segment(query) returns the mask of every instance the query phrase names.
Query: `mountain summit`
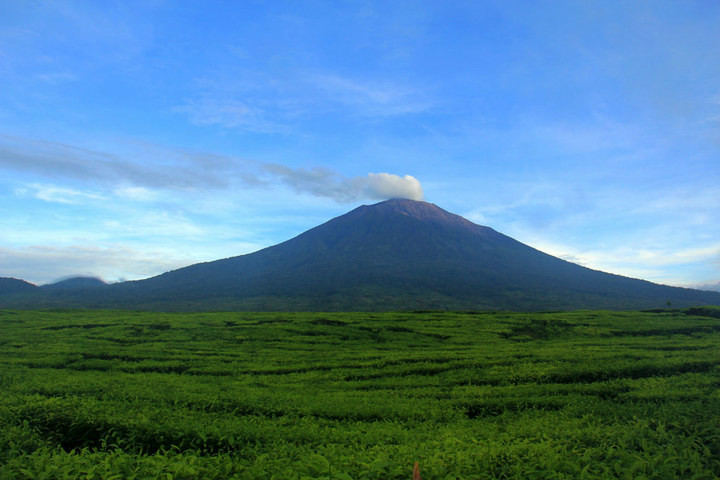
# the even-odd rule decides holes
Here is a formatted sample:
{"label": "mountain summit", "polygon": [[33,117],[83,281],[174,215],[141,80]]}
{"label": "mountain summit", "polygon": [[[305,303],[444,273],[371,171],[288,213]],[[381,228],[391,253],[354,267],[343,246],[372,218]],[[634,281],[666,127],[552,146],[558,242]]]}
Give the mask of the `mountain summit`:
{"label": "mountain summit", "polygon": [[40,305],[123,307],[176,310],[232,309],[237,310],[387,310],[427,309],[516,310],[599,308],[627,309],[664,307],[669,302],[676,306],[720,303],[720,293],[670,287],[593,270],[550,256],[487,227],[480,226],[427,202],[396,199],[357,208],[282,243],[250,254],[189,266],[145,280],[84,289],[81,296],[68,289],[58,293],[48,292],[37,298]]}

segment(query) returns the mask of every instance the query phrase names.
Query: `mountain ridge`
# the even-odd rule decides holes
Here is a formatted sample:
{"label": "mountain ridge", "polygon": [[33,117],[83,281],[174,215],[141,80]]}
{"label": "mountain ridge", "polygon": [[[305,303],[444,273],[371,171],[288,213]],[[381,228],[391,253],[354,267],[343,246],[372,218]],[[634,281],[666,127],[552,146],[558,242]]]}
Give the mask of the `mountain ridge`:
{"label": "mountain ridge", "polygon": [[88,288],[92,288],[108,284],[98,277],[86,275],[78,275],[76,276],[65,277],[54,282],[40,286],[40,288],[49,289],[67,289]]}
{"label": "mountain ridge", "polygon": [[[244,255],[191,265],[147,279],[80,290],[70,289],[34,296],[40,304],[51,306],[86,306],[116,308],[131,305],[135,308],[167,310],[397,310],[420,309],[495,310],[532,310],[594,308],[630,309],[664,307],[669,303],[679,306],[720,304],[720,294],[667,286],[589,269],[549,255],[485,226],[479,225],[430,203],[411,200],[393,199],[371,205],[364,205],[312,228],[284,242]],[[0,305],[9,303],[13,296],[0,296]]]}

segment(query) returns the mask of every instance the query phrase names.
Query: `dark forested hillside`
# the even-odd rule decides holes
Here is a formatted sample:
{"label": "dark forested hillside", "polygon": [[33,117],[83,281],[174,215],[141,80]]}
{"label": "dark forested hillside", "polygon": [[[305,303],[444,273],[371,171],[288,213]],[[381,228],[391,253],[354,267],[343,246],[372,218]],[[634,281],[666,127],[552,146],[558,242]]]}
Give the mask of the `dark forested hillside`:
{"label": "dark forested hillside", "polygon": [[0,299],[6,296],[21,293],[27,293],[35,290],[37,286],[28,282],[14,278],[0,277]]}

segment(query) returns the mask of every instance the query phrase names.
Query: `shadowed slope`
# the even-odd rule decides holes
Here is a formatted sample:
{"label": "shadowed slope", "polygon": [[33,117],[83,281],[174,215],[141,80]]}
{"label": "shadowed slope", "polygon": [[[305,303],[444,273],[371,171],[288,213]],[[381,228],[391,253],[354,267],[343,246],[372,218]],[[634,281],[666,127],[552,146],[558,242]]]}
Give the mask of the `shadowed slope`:
{"label": "shadowed slope", "polygon": [[0,277],[0,296],[5,295],[9,295],[21,293],[26,293],[31,292],[38,288],[37,286],[26,281],[14,278],[4,277]]}

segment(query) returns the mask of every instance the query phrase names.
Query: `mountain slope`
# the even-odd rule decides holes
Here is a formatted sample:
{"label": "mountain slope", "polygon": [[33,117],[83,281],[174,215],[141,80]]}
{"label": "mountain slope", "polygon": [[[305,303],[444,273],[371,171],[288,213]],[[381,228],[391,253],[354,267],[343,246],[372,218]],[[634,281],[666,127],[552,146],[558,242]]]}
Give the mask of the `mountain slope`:
{"label": "mountain slope", "polygon": [[35,285],[20,279],[5,277],[0,277],[0,298],[4,295],[12,295],[20,293],[28,293],[33,291],[39,288]]}
{"label": "mountain slope", "polygon": [[720,296],[664,286],[595,271],[547,255],[486,227],[477,225],[428,203],[405,200],[391,200],[374,205],[360,207],[279,245],[248,255],[188,267],[142,282],[144,289],[181,293],[187,301],[201,301],[211,292],[216,298],[249,300],[255,298],[265,308],[283,307],[285,303],[331,309],[380,308],[460,308],[479,309],[596,308],[638,308],[663,306],[668,302],[684,304],[720,302]]}
{"label": "mountain slope", "polygon": [[360,207],[287,241],[251,254],[189,266],[145,280],[85,289],[81,295],[70,291],[43,297],[43,302],[75,305],[164,309],[328,310],[449,309],[507,309],[512,310],[606,308],[624,309],[665,307],[668,301],[677,306],[720,304],[720,294],[665,286],[591,270],[545,254],[487,227],[480,226],[429,203],[406,200],[391,200],[373,205]]}

